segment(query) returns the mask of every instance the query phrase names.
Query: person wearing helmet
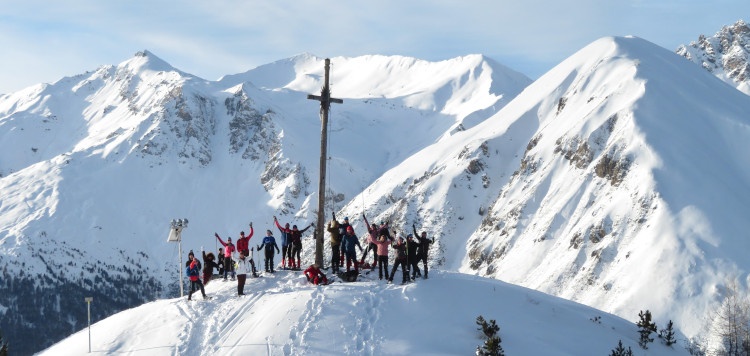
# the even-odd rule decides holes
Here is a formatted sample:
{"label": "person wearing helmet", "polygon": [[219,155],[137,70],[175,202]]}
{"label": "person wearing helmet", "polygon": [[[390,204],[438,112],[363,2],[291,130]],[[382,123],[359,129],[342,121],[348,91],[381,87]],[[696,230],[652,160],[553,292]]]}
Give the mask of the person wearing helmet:
{"label": "person wearing helmet", "polygon": [[218,240],[224,247],[224,281],[228,280],[226,275],[231,274],[231,280],[235,280],[234,262],[232,258],[233,254],[236,250],[235,246],[232,243],[231,237],[228,237],[226,243],[221,239],[217,232],[215,236]]}

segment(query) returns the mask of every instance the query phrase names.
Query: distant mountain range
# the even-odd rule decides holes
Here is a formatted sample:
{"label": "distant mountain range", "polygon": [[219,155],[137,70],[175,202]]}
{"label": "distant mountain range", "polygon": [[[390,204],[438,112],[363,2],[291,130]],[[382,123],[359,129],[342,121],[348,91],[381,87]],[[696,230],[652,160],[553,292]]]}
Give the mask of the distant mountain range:
{"label": "distant mountain range", "polygon": [[[648,308],[661,323],[670,319],[689,337],[705,331],[705,318],[721,301],[724,283],[745,274],[748,224],[741,215],[750,203],[750,98],[715,77],[738,72],[720,61],[710,74],[669,51],[638,38],[622,37],[596,40],[535,81],[478,54],[437,62],[396,56],[332,57],[332,95],[345,100],[331,112],[327,209],[351,218],[359,235],[364,233],[362,213],[372,221],[388,221],[401,233],[410,232],[412,224],[438,239],[431,251],[435,268],[492,277],[577,301],[629,319]],[[166,242],[169,219],[187,217],[191,222],[184,235],[184,249],[217,249],[213,233],[235,237],[253,221],[256,238],[272,227],[272,216],[303,226],[315,219],[320,125],[317,102],[305,98],[322,87],[322,58],[304,54],[210,82],[180,71],[146,50],[120,64],[0,96],[0,255],[4,261],[3,280],[9,293],[0,294],[1,328],[21,354],[34,352],[83,327],[86,295],[97,298],[96,319],[177,292],[177,247]],[[17,341],[38,333],[49,335],[49,343],[25,345]],[[312,243],[305,243],[304,260],[312,259]],[[693,60],[700,52],[686,56],[687,46],[677,52]]]}

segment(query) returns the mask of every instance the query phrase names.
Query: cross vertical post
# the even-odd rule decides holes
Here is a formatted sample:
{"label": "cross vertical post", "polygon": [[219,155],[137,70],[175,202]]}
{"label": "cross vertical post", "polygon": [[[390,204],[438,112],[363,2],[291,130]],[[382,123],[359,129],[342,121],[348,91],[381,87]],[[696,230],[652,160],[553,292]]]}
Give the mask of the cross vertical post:
{"label": "cross vertical post", "polygon": [[320,170],[318,196],[318,212],[314,235],[316,240],[315,263],[322,267],[323,265],[323,248],[324,234],[323,229],[325,222],[325,189],[326,169],[328,112],[330,107],[330,103],[343,103],[343,100],[330,97],[329,79],[330,63],[330,58],[325,59],[324,83],[320,96],[312,95],[307,96],[308,99],[320,101],[321,132],[320,161]]}

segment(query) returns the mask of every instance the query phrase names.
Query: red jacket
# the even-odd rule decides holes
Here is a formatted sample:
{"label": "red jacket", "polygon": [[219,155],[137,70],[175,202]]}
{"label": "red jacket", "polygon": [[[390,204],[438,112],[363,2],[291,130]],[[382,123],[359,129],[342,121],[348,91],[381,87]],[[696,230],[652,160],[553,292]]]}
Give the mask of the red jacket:
{"label": "red jacket", "polygon": [[244,238],[240,237],[237,241],[237,245],[236,246],[238,251],[242,251],[249,250],[249,241],[250,239],[253,235],[254,231],[252,225],[250,228],[249,234],[244,236]]}
{"label": "red jacket", "polygon": [[311,279],[322,275],[322,274],[319,268],[314,267],[316,266],[311,265],[311,266],[307,268],[304,272],[304,273],[306,277]]}

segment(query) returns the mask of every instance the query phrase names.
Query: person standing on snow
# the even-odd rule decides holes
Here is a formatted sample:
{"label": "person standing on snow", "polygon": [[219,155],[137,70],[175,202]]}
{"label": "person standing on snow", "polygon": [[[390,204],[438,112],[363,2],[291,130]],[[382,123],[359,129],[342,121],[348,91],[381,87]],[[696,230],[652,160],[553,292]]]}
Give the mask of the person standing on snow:
{"label": "person standing on snow", "polygon": [[264,248],[265,256],[265,271],[270,273],[274,273],[274,260],[273,262],[274,254],[274,247],[277,253],[279,253],[279,248],[272,234],[271,230],[267,230],[267,236],[262,240],[262,244],[259,246],[257,246],[257,250],[259,251]]}
{"label": "person standing on snow", "polygon": [[255,274],[254,269],[250,263],[251,260],[246,258],[244,252],[239,252],[239,258],[237,262],[237,277],[238,287],[237,285],[238,296],[244,295],[244,287],[246,280],[247,274],[251,273]]}
{"label": "person standing on snow", "polygon": [[[343,221],[339,225],[339,231],[340,235],[343,239],[346,234],[349,227],[351,227],[348,216],[347,218],[346,216]],[[341,257],[340,259],[342,263],[344,262],[344,258],[345,252],[342,248],[341,253]]]}
{"label": "person standing on snow", "polygon": [[231,273],[231,280],[235,280],[235,274],[234,265],[232,257],[233,254],[236,250],[235,246],[232,243],[232,238],[228,236],[226,244],[216,232],[215,236],[218,240],[224,247],[224,281],[228,280],[227,279],[227,275]]}
{"label": "person standing on snow", "polygon": [[[291,242],[292,250],[289,256],[290,262],[292,269],[301,269],[301,257],[302,244],[301,239],[303,233],[313,226],[312,223],[302,230],[298,230],[297,225],[293,225],[291,233]],[[294,259],[296,255],[296,265]]]}
{"label": "person standing on snow", "polygon": [[384,272],[386,280],[390,280],[388,270],[388,249],[390,242],[385,235],[381,235],[378,240],[374,242],[376,248],[377,256],[378,254],[377,262],[379,270],[379,279],[382,280]]}
{"label": "person standing on snow", "polygon": [[291,258],[292,249],[291,240],[291,235],[292,231],[289,226],[289,223],[286,223],[284,227],[281,226],[278,221],[276,216],[274,216],[274,222],[276,226],[279,229],[281,236],[282,266],[283,269],[287,269],[287,259],[289,259],[289,266],[293,265]]}
{"label": "person standing on snow", "polygon": [[328,280],[326,276],[319,268],[320,267],[316,264],[311,265],[303,272],[309,282],[313,283],[315,285],[323,284],[324,285],[328,284]]}
{"label": "person standing on snow", "polygon": [[335,217],[335,213],[332,213],[332,220],[328,223],[327,230],[330,234],[330,241],[332,254],[331,257],[331,267],[334,274],[338,273],[341,265],[341,257],[340,259],[341,251],[340,247],[341,243],[341,238],[342,236],[339,229],[339,223]]}
{"label": "person standing on snow", "polygon": [[373,251],[373,262],[370,269],[374,270],[378,262],[377,244],[375,242],[379,240],[379,229],[376,224],[370,225],[364,213],[362,216],[366,226],[368,230],[368,235],[367,239],[368,245],[361,259],[360,263],[364,263],[366,257],[367,251]]}
{"label": "person standing on snow", "polygon": [[419,247],[419,243],[415,240],[413,234],[408,234],[406,242],[407,262],[407,270],[411,269],[411,280],[415,280],[417,275],[421,277],[421,273],[419,267],[418,268],[419,257],[417,252]]}
{"label": "person standing on snow", "polygon": [[406,249],[406,245],[403,237],[398,237],[398,240],[392,244],[392,248],[396,251],[396,257],[394,261],[394,265],[391,271],[389,282],[392,282],[396,271],[399,266],[401,266],[402,272],[402,284],[408,283],[408,277]]}
{"label": "person standing on snow", "polygon": [[207,285],[211,278],[213,273],[214,268],[219,269],[219,265],[215,262],[215,258],[214,254],[210,252],[206,254],[202,246],[201,249],[204,266],[203,267],[203,285]]}
{"label": "person standing on snow", "polygon": [[192,294],[199,288],[204,299],[208,299],[205,293],[204,287],[199,277],[201,266],[200,262],[195,258],[192,249],[188,255],[188,266],[186,269],[186,274],[190,281],[190,291],[188,295],[188,301],[192,300]]}
{"label": "person standing on snow", "polygon": [[[418,260],[421,260],[423,263],[424,274],[423,278],[426,279],[428,278],[428,259],[429,245],[434,243],[434,238],[430,239],[427,238],[427,234],[424,230],[419,237],[417,237],[419,248],[417,252]],[[414,224],[412,224],[414,236],[418,236],[416,229]]]}
{"label": "person standing on snow", "polygon": [[223,248],[219,248],[218,250],[217,259],[217,263],[219,267],[218,275],[223,277],[224,273],[224,252]]}
{"label": "person standing on snow", "polygon": [[244,253],[244,255],[248,260],[252,268],[252,272],[253,276],[257,277],[257,271],[255,267],[254,261],[250,254],[249,247],[249,242],[254,233],[252,221],[249,225],[250,228],[249,235],[245,236],[245,232],[241,230],[240,237],[237,242],[237,251]]}
{"label": "person standing on snow", "polygon": [[351,264],[354,263],[354,269],[357,273],[359,270],[359,264],[356,258],[356,250],[357,246],[362,252],[362,248],[359,242],[358,238],[354,233],[353,227],[349,226],[346,231],[346,235],[344,235],[342,243],[346,259],[346,268],[347,272],[349,272]]}

